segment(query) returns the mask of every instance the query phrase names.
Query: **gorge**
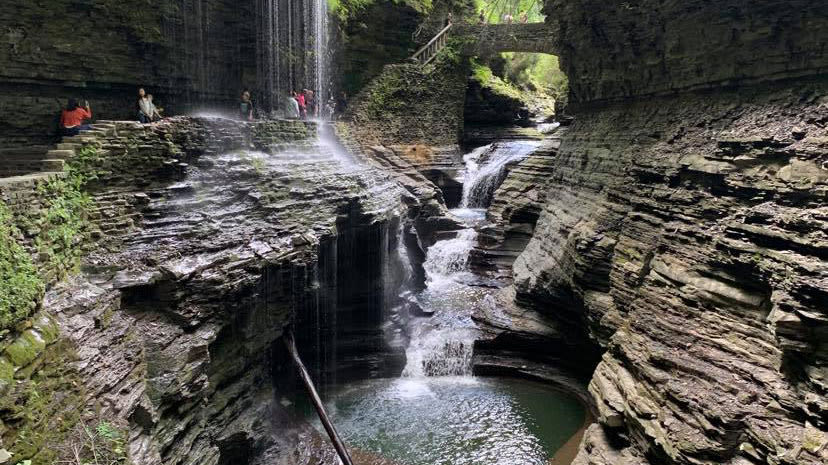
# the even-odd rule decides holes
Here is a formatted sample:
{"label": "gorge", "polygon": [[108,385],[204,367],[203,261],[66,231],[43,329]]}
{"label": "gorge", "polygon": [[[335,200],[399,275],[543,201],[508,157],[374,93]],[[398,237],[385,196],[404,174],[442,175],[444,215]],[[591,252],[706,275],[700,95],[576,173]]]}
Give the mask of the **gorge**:
{"label": "gorge", "polygon": [[[0,464],[135,464],[304,465],[341,463],[310,406],[282,340],[289,331],[355,464],[816,465],[828,462],[828,17],[824,0],[684,0],[497,2],[444,1],[194,0],[139,1],[13,0],[0,9],[0,191]],[[75,136],[59,137],[55,116],[70,97],[91,102],[93,126]],[[135,123],[134,91],[143,86],[164,106],[164,119],[148,124]],[[291,91],[314,90],[316,108],[303,120],[285,113]],[[445,29],[448,35],[427,65],[408,59]],[[236,98],[245,88],[253,94],[255,119],[241,122]]]}

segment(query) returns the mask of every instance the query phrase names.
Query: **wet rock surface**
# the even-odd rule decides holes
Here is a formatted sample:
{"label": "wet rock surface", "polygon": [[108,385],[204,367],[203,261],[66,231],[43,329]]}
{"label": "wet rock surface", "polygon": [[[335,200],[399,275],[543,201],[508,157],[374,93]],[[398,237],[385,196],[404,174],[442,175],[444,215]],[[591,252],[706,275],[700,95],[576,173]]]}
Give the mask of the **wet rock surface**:
{"label": "wet rock surface", "polygon": [[[163,171],[150,170],[140,176],[146,183],[123,179],[99,185],[96,196],[139,195],[147,200],[133,209],[131,227],[107,233],[106,245],[89,255],[82,274],[48,292],[43,308],[56,318],[64,338],[76,346],[78,361],[72,364],[84,382],[88,401],[107,416],[128,421],[130,458],[136,463],[221,463],[243,459],[253,463],[289,463],[293,454],[295,425],[277,400],[292,387],[283,383],[292,375],[277,343],[286,325],[295,321],[302,343],[321,336],[303,333],[303,328],[321,326],[322,335],[344,342],[327,365],[314,364],[320,348],[305,344],[304,352],[318,376],[336,379],[337,365],[367,376],[401,371],[400,353],[384,346],[381,325],[389,291],[397,289],[388,260],[407,209],[400,199],[420,202],[393,175],[340,154],[336,149],[316,142],[313,130],[297,136],[293,128],[305,127],[304,123],[268,128],[214,119],[200,125],[169,130],[166,140],[180,149],[176,141],[192,140],[186,170],[164,178]],[[339,326],[317,325],[320,312],[327,321],[339,321]],[[135,159],[152,165],[152,161],[134,154]]]}
{"label": "wet rock surface", "polygon": [[825,359],[820,346],[826,335],[825,294],[826,265],[822,251],[826,194],[824,123],[826,119],[825,83],[817,81],[789,87],[781,85],[703,95],[686,94],[680,97],[596,107],[578,114],[574,125],[563,135],[533,238],[513,266],[517,297],[555,320],[575,323],[606,351],[588,387],[598,407],[600,426],[590,428],[576,463],[822,463],[826,460]]}

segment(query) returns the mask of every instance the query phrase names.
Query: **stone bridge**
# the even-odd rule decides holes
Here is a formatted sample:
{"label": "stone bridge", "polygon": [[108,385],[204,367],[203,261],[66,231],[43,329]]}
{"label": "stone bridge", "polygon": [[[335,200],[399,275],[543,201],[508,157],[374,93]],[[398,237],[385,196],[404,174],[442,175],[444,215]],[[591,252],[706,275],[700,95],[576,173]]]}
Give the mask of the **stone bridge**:
{"label": "stone bridge", "polygon": [[461,52],[470,55],[485,55],[506,52],[525,52],[555,54],[553,36],[549,27],[543,22],[538,23],[488,24],[477,25],[463,24],[453,25],[450,31],[450,35],[457,37],[469,38]]}

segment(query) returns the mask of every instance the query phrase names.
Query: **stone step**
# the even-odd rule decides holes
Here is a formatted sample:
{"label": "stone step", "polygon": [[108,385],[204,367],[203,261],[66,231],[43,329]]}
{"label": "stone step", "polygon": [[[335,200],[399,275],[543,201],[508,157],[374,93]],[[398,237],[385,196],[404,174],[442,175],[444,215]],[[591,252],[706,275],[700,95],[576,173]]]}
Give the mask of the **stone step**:
{"label": "stone step", "polygon": [[50,159],[66,159],[71,158],[75,156],[75,151],[66,149],[55,149],[47,152],[46,156]]}
{"label": "stone step", "polygon": [[41,163],[41,167],[42,171],[47,172],[60,172],[64,170],[64,159],[44,159]]}
{"label": "stone step", "polygon": [[71,142],[62,142],[57,144],[57,149],[62,150],[74,150],[80,147],[83,144]]}
{"label": "stone step", "polygon": [[44,152],[34,153],[12,153],[0,154],[0,163],[7,162],[36,162],[45,158],[47,158],[47,154],[44,150]]}

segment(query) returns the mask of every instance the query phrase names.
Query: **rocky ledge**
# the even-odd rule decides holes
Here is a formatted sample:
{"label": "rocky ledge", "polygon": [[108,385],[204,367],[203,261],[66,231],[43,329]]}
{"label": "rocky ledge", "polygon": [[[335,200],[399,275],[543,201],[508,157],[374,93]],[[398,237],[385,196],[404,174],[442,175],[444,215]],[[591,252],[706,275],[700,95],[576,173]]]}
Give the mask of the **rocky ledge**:
{"label": "rocky ledge", "polygon": [[[98,209],[92,218],[95,240],[78,275],[53,287],[46,295],[42,310],[56,325],[61,337],[48,336],[47,344],[60,340],[66,376],[59,379],[73,384],[72,399],[87,405],[87,422],[100,418],[124,428],[130,459],[136,463],[194,464],[199,463],[301,463],[295,436],[302,428],[280,403],[295,387],[278,338],[291,323],[312,369],[321,381],[332,381],[346,371],[359,376],[400,373],[403,361],[401,347],[389,347],[384,341],[385,308],[391,308],[401,281],[409,278],[398,261],[398,238],[418,249],[416,225],[428,226],[434,190],[426,180],[379,169],[375,163],[352,157],[339,146],[316,138],[316,125],[299,122],[261,122],[250,124],[218,119],[179,118],[154,126],[114,122],[73,142],[98,148],[99,179],[90,185]],[[52,452],[71,451],[71,443],[45,443]],[[319,339],[339,341],[339,347],[311,344]],[[54,419],[65,409],[79,406],[52,405]],[[26,372],[39,374],[40,359]]]}

